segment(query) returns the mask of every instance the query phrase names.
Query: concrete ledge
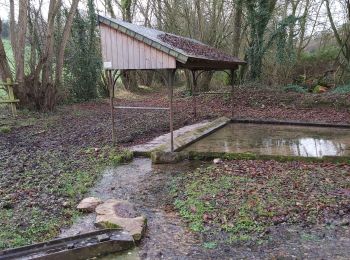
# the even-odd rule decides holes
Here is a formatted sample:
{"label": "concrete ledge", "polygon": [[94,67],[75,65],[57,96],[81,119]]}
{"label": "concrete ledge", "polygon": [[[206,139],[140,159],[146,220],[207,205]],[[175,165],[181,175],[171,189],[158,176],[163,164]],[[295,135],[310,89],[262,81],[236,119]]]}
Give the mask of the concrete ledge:
{"label": "concrete ledge", "polygon": [[[204,122],[184,127],[174,131],[174,151],[178,152],[195,142],[208,135],[229,123],[231,119],[225,117],[221,117],[211,122]],[[153,152],[163,152],[167,153],[171,151],[170,144],[170,133],[162,136],[158,137],[151,141],[145,144],[135,146],[131,148],[135,156],[145,156],[150,157]]]}
{"label": "concrete ledge", "polygon": [[273,155],[262,155],[251,153],[237,153],[215,152],[194,152],[190,151],[188,158],[191,160],[212,160],[216,158],[231,160],[273,160],[283,162],[293,161],[314,162],[320,162],[343,163],[350,163],[350,156],[324,156],[320,158],[318,157],[307,157],[295,156]]}
{"label": "concrete ledge", "polygon": [[326,127],[345,128],[349,128],[350,130],[350,124],[326,123],[311,122],[297,121],[279,120],[267,119],[269,120],[259,119],[252,119],[236,118],[231,120],[232,123],[244,123],[261,124],[265,124],[286,125],[304,126],[319,127]]}
{"label": "concrete ledge", "polygon": [[[207,136],[231,122],[231,119],[230,119],[226,117],[221,117],[209,123],[208,124],[202,127],[200,127],[192,131],[188,132],[183,135],[176,138],[175,137],[174,144],[174,149],[175,151],[179,151],[185,148],[195,142]],[[166,151],[170,151],[170,146],[168,146],[167,148],[166,146]]]}

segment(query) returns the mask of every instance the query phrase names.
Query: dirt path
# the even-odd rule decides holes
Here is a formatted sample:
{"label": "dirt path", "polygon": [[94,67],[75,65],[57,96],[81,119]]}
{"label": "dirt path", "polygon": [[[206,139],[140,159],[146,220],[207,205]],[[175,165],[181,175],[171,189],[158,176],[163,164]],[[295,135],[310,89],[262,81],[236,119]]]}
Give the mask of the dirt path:
{"label": "dirt path", "polygon": [[[106,170],[100,182],[91,190],[90,195],[105,199],[114,198],[127,200],[135,204],[138,209],[148,218],[148,225],[146,234],[139,247],[139,256],[143,259],[158,259],[163,258],[168,259],[181,258],[185,258],[196,255],[200,256],[200,242],[196,236],[188,231],[184,224],[179,217],[172,209],[172,199],[169,194],[169,190],[173,176],[192,169],[196,165],[191,163],[187,162],[174,166],[152,166],[151,160],[139,158],[129,164]],[[94,214],[90,214],[80,219],[69,230],[64,230],[61,236],[68,236],[83,232],[91,231],[95,229],[93,225],[94,218]]]}

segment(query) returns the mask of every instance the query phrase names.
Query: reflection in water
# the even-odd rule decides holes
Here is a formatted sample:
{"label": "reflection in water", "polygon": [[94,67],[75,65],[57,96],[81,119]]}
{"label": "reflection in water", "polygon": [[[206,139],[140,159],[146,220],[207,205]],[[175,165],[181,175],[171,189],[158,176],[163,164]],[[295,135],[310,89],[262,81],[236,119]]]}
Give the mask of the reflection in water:
{"label": "reflection in water", "polygon": [[250,152],[258,154],[277,155],[290,155],[308,157],[339,156],[350,156],[350,129],[335,128],[313,127],[258,124],[240,124],[237,123],[228,125],[207,137],[193,144],[184,150],[190,151],[211,152],[233,152],[237,153]]}
{"label": "reflection in water", "polygon": [[322,157],[326,155],[332,155],[330,156],[336,155],[340,156],[344,154],[343,153],[346,147],[346,145],[342,143],[337,143],[333,141],[329,140],[310,138],[302,138],[298,140],[298,143],[292,144],[292,146],[291,147],[296,155],[306,157]]}

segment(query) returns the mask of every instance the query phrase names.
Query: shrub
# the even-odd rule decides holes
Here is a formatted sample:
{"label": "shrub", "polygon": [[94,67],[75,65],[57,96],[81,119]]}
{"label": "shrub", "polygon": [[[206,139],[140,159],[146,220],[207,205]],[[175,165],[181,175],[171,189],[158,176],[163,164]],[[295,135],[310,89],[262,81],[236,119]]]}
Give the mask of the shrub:
{"label": "shrub", "polygon": [[349,94],[350,92],[350,84],[347,85],[339,86],[332,90],[332,93],[341,94]]}
{"label": "shrub", "polygon": [[307,89],[299,85],[294,85],[290,84],[286,86],[282,89],[287,92],[303,93],[307,93]]}

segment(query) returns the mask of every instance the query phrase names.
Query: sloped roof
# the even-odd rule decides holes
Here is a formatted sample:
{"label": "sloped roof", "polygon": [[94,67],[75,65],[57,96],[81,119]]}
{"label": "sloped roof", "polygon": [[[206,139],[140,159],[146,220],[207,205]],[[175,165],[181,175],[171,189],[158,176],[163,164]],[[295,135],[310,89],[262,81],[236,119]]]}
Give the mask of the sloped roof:
{"label": "sloped roof", "polygon": [[198,69],[230,69],[235,68],[239,65],[247,64],[245,62],[234,56],[227,54],[220,50],[193,39],[181,36],[142,26],[137,25],[123,21],[119,19],[115,19],[99,15],[97,20],[101,23],[105,24],[149,45],[170,55],[176,58],[177,62],[177,67],[181,68]]}

